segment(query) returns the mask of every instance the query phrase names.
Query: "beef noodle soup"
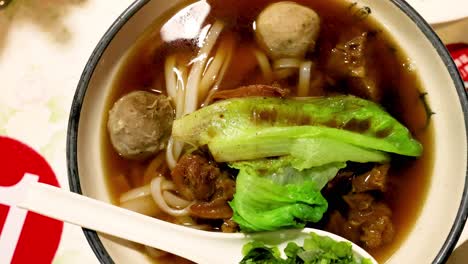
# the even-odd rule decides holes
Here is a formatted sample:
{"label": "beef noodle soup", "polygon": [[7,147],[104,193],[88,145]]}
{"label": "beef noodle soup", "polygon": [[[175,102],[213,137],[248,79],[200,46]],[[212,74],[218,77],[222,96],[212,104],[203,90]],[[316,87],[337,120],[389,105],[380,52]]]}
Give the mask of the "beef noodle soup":
{"label": "beef noodle soup", "polygon": [[[193,228],[221,232],[255,232],[307,226],[327,230],[349,239],[366,249],[380,262],[385,262],[397,249],[413,226],[418,216],[429,185],[432,166],[432,144],[431,113],[417,75],[416,68],[382,26],[374,20],[370,9],[344,0],[303,0],[292,2],[279,2],[263,0],[211,0],[185,3],[158,18],[133,46],[120,68],[107,99],[106,121],[102,126],[103,145],[102,150],[106,177],[115,204],[160,219]],[[186,263],[184,259],[141,245],[142,250],[159,263]],[[287,202],[275,202],[275,195],[289,196]]]}

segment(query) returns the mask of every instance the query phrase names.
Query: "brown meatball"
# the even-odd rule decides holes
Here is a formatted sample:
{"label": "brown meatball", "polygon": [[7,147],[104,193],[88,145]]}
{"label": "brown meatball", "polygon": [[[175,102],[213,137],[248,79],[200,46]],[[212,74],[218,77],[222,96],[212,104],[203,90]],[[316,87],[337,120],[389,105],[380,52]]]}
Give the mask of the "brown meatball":
{"label": "brown meatball", "polygon": [[108,130],[112,144],[115,150],[122,156],[129,159],[143,159],[156,153],[165,148],[170,135],[174,116],[174,111],[168,98],[163,95],[158,95],[144,91],[135,91],[124,96],[117,101],[109,112],[109,117],[107,125]]}
{"label": "brown meatball", "polygon": [[286,1],[272,4],[267,7],[261,12],[256,21],[256,35],[260,45],[269,53],[270,57],[275,59],[280,58],[302,58],[307,51],[311,51],[315,48],[315,44],[319,34],[320,26],[320,18],[316,12],[309,8],[293,2]]}

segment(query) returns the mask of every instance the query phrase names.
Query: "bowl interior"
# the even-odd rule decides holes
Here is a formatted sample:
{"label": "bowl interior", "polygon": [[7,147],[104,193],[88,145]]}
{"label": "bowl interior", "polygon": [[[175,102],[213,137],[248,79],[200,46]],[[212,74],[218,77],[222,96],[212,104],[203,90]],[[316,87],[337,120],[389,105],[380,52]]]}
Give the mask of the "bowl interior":
{"label": "bowl interior", "polygon": [[[430,263],[436,258],[454,225],[463,195],[467,163],[467,148],[464,112],[462,108],[461,99],[466,105],[466,97],[460,99],[456,86],[461,84],[457,78],[452,64],[448,64],[448,57],[440,57],[440,46],[433,46],[438,40],[430,31],[429,27],[411,12],[407,15],[400,7],[406,5],[401,2],[360,0],[359,3],[370,7],[375,18],[393,35],[418,71],[430,105],[435,114],[432,121],[435,129],[434,138],[434,166],[426,201],[414,228],[388,263]],[[77,159],[77,168],[70,170],[70,177],[74,179],[71,190],[78,191],[80,186],[83,194],[105,201],[110,201],[110,196],[105,184],[100,150],[101,142],[100,133],[104,115],[106,98],[119,65],[128,50],[135,41],[156,18],[182,1],[142,0],[134,3],[114,26],[113,30],[118,32],[114,37],[111,31],[104,37],[90,61],[80,83],[72,112],[72,122],[79,123],[76,138],[69,136],[69,147],[76,140],[77,154],[68,159],[73,163],[73,158]],[[106,251],[96,252],[102,254],[103,262],[107,252],[116,263],[150,263],[149,259],[137,250],[132,244],[110,237],[98,235]],[[92,238],[91,244],[98,251],[100,243]],[[99,50],[104,50],[99,60]],[[457,225],[464,225],[459,220]],[[104,44],[110,40],[109,46]],[[93,65],[93,57],[97,64]],[[121,23],[125,25],[119,29]],[[80,113],[74,116],[73,112]]]}

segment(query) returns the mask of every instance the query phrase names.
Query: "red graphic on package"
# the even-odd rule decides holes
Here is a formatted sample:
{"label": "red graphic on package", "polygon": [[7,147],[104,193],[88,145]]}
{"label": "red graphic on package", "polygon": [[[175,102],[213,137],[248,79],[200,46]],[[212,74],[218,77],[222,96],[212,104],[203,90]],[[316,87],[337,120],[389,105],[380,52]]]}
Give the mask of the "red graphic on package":
{"label": "red graphic on package", "polygon": [[[63,227],[63,222],[59,221],[15,207],[11,207],[1,204],[2,197],[0,197],[0,263],[4,263],[21,264],[25,263],[46,264],[52,263],[60,241]],[[38,181],[44,183],[59,187],[57,179],[51,168],[43,157],[42,157],[32,149],[24,144],[13,139],[0,136],[0,188],[6,189],[18,183],[26,174],[38,176]]]}
{"label": "red graphic on package", "polygon": [[462,78],[465,82],[468,82],[468,44],[462,43],[454,43],[456,44],[451,44],[447,45],[447,47],[451,54],[457,67],[458,68]]}

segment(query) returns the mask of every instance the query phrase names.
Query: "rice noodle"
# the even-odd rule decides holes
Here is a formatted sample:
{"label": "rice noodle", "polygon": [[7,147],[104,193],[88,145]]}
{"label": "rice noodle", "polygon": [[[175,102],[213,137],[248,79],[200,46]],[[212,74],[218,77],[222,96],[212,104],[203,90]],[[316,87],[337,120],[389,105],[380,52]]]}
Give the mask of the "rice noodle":
{"label": "rice noodle", "polygon": [[311,74],[312,62],[310,61],[305,61],[301,63],[299,71],[299,75],[298,90],[297,94],[299,97],[308,95],[310,83]]}
{"label": "rice noodle", "polygon": [[191,63],[193,63],[188,77],[185,96],[185,105],[184,114],[188,114],[193,112],[197,109],[198,103],[198,87],[200,83],[201,74],[204,68],[209,55],[212,49],[224,26],[222,22],[216,21],[211,27],[197,56]]}
{"label": "rice noodle", "polygon": [[219,88],[220,85],[224,78],[224,76],[231,62],[232,56],[234,52],[234,43],[232,40],[228,43],[231,44],[226,48],[227,52],[226,58],[223,64],[219,74],[219,77],[214,85],[206,97],[205,101],[203,102],[202,107],[208,105],[211,100],[212,97]]}
{"label": "rice noodle", "polygon": [[301,60],[294,58],[284,58],[274,61],[273,66],[275,69],[294,68],[299,68],[302,62],[301,61]]}
{"label": "rice noodle", "polygon": [[273,74],[271,66],[267,56],[266,55],[266,54],[256,49],[255,48],[254,53],[256,58],[259,64],[261,70],[263,74],[265,79],[267,82],[271,82],[273,79]]}
{"label": "rice noodle", "polygon": [[187,67],[185,66],[181,66],[176,72],[177,79],[176,92],[176,96],[174,102],[176,106],[176,118],[180,118],[183,114],[185,107],[185,95],[187,79]]}
{"label": "rice noodle", "polygon": [[131,190],[126,192],[121,195],[119,200],[121,204],[126,202],[132,200],[145,196],[147,196],[151,194],[150,186],[149,184],[144,186],[132,189]]}
{"label": "rice noodle", "polygon": [[176,195],[169,191],[163,191],[162,193],[165,200],[168,205],[170,206],[178,209],[187,207],[191,202],[184,199]]}
{"label": "rice noodle", "polygon": [[158,176],[162,176],[161,169],[161,167],[165,165],[164,163],[165,159],[165,154],[161,151],[149,164],[144,172],[143,180],[143,184],[149,184],[150,181],[154,178]]}
{"label": "rice noodle", "polygon": [[167,57],[165,63],[165,71],[166,89],[169,96],[170,97],[174,99],[175,97],[176,99],[176,77],[174,72],[176,64],[176,58],[174,55],[170,55],[172,56]]}
{"label": "rice noodle", "polygon": [[126,201],[122,203],[120,203],[120,207],[149,216],[155,216],[160,213],[161,213],[161,211],[158,207],[153,199],[149,194],[148,196],[144,196],[134,199]]}
{"label": "rice noodle", "polygon": [[174,140],[172,136],[171,136],[168,141],[167,147],[166,150],[166,161],[168,165],[171,170],[174,169],[177,163],[177,160],[174,154],[174,150],[173,152],[174,146]]}
{"label": "rice noodle", "polygon": [[[138,199],[145,196],[150,196],[151,194],[151,189],[150,184],[148,184],[143,186],[132,189],[124,193],[120,196],[119,201],[120,203],[124,203],[133,200]],[[175,190],[175,185],[170,181],[163,181],[162,185],[161,187],[162,191],[171,191]]]}
{"label": "rice noodle", "polygon": [[274,74],[275,79],[277,79],[278,80],[287,78],[297,73],[297,69],[289,68],[285,68],[283,69],[275,70],[273,74]]}
{"label": "rice noodle", "polygon": [[[175,57],[171,56],[166,60],[165,67],[166,84],[168,93],[173,99],[176,107],[176,118],[180,118],[185,114],[193,113],[198,108],[198,99],[206,96],[206,92],[215,80],[225,56],[224,48],[218,50],[217,55],[212,62],[208,61],[208,56],[213,48],[224,26],[220,21],[216,21],[212,26],[206,36],[196,58],[195,58],[188,64],[192,65],[187,78],[187,66],[177,67]],[[175,167],[184,147],[184,143],[176,141],[171,136],[166,149],[166,160],[170,170]],[[202,79],[202,71],[206,71],[206,76]]]}
{"label": "rice noodle", "polygon": [[[176,76],[176,89],[174,97],[173,96],[174,103],[176,106],[176,116],[178,112],[183,112],[184,107],[184,103],[183,99],[185,94],[185,91],[186,77],[184,78],[185,73],[187,70],[186,66],[181,66],[178,68],[174,68],[174,72]],[[179,97],[182,97],[182,100],[179,99]]]}
{"label": "rice noodle", "polygon": [[214,57],[209,57],[209,58],[206,63],[205,67],[202,73],[202,77],[203,76],[205,75],[207,71],[214,59]]}
{"label": "rice noodle", "polygon": [[214,95],[217,91],[218,89],[217,87],[213,87],[209,92],[208,95],[207,95],[205,100],[201,106],[201,107],[205,107],[205,106],[209,105],[210,101],[211,102]]}
{"label": "rice noodle", "polygon": [[[176,72],[177,76],[177,83],[176,106],[176,118],[180,118],[183,114],[185,109],[185,98],[187,78],[187,67],[183,65],[180,70]],[[172,135],[171,137],[173,144],[172,149],[170,154],[172,154],[172,159],[177,162],[184,146],[184,143],[172,139]]]}
{"label": "rice noodle", "polygon": [[199,86],[199,98],[205,98],[208,91],[211,86],[215,83],[219,73],[222,67],[228,52],[228,48],[230,45],[228,40],[223,40],[220,44],[212,61],[205,73],[204,73]]}
{"label": "rice noodle", "polygon": [[174,191],[176,189],[174,183],[172,181],[164,180],[163,180],[161,184],[162,184],[161,186],[161,190],[164,191],[169,191],[167,190]]}
{"label": "rice noodle", "polygon": [[162,190],[161,186],[164,179],[163,177],[158,177],[154,179],[153,179],[151,183],[151,194],[154,200],[160,209],[164,212],[172,216],[185,216],[189,215],[190,211],[190,205],[186,207],[183,209],[174,209],[169,206],[166,202],[162,194]]}

